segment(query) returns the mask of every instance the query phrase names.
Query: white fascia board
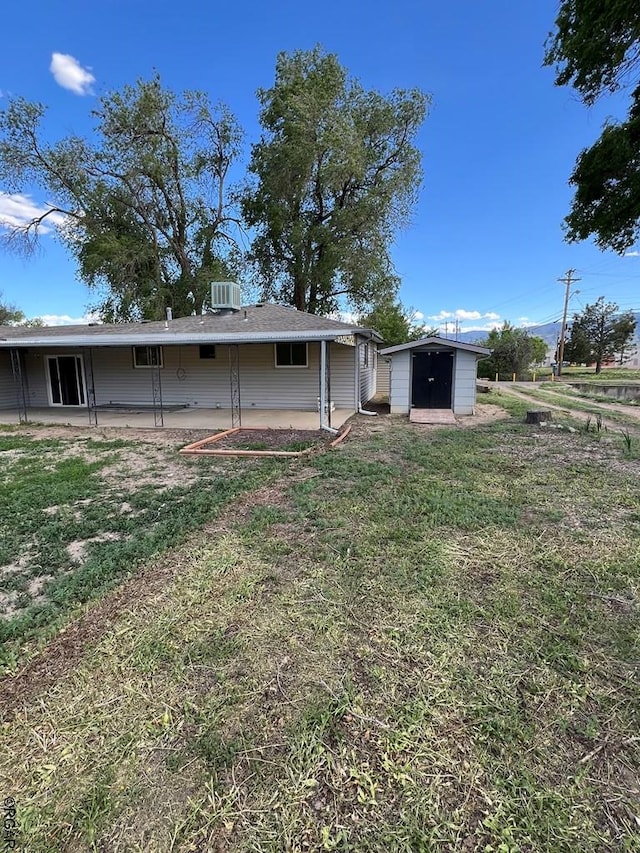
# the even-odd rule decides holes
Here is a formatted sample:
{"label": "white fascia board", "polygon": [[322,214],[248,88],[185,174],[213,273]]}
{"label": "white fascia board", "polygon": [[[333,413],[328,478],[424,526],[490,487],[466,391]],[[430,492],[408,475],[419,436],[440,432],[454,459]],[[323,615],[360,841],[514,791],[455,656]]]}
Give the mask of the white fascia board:
{"label": "white fascia board", "polygon": [[[346,334],[337,330],[312,331],[299,332],[271,332],[254,333],[241,336],[237,334],[218,335],[190,333],[175,334],[170,332],[142,335],[66,335],[27,338],[19,337],[0,340],[0,348],[8,349],[26,347],[111,347],[116,346],[173,345],[272,343],[279,342],[332,340]],[[349,334],[355,334],[359,330],[353,329]]]}

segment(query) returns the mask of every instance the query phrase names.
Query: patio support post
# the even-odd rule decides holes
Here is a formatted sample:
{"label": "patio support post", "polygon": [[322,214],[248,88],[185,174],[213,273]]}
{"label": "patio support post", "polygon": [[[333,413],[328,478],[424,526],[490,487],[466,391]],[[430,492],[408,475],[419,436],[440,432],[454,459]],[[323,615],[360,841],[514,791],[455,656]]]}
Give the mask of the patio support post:
{"label": "patio support post", "polygon": [[13,348],[10,351],[11,366],[16,394],[16,401],[19,419],[19,423],[28,423],[27,404],[27,398],[25,386],[25,379],[22,368],[21,350]]}
{"label": "patio support post", "polygon": [[90,346],[87,351],[87,366],[85,370],[86,377],[86,389],[87,405],[89,421],[89,426],[97,426],[98,422],[95,392],[95,385],[93,363],[93,353]]}
{"label": "patio support post", "polygon": [[232,428],[241,427],[241,408],[239,362],[239,348],[237,344],[231,344],[229,348],[230,394],[232,424]]}
{"label": "patio support post", "polygon": [[320,340],[320,393],[319,397],[320,419],[320,428],[333,434],[337,434],[337,430],[333,429],[331,426],[330,403],[330,381],[329,358],[326,340]]}
{"label": "patio support post", "polygon": [[320,429],[324,429],[326,425],[325,423],[326,401],[326,340],[320,340],[320,365],[319,388]]}
{"label": "patio support post", "polygon": [[359,412],[362,403],[361,399],[360,380],[361,371],[360,370],[360,335],[354,335],[355,345],[354,349],[355,367],[354,375],[355,377],[354,383],[355,401],[355,408],[356,412]]}
{"label": "patio support post", "polygon": [[164,418],[161,379],[160,364],[155,364],[152,368],[151,373],[154,422],[155,427],[164,426]]}

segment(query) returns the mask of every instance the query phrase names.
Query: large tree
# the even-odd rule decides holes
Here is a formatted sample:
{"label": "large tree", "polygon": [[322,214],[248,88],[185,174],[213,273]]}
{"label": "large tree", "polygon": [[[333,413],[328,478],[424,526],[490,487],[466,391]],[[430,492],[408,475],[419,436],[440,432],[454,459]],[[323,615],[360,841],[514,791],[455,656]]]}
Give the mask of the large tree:
{"label": "large tree", "polygon": [[599,138],[593,145],[580,153],[569,182],[576,188],[570,212],[565,221],[567,239],[572,242],[593,236],[600,247],[623,252],[640,237],[640,88],[638,72],[640,65],[640,4],[627,0],[562,0],[555,23],[555,30],[549,37],[544,62],[556,68],[556,85],[573,85],[586,105],[592,105],[603,93],[626,89],[630,94],[630,107],[625,121],[607,121]]}
{"label": "large tree", "polygon": [[99,312],[107,320],[159,319],[170,306],[177,315],[199,313],[208,303],[211,281],[228,277],[228,249],[233,246],[234,220],[228,212],[227,183],[229,169],[240,148],[241,133],[235,120],[225,106],[212,107],[207,96],[197,92],[174,93],[164,88],[158,77],[104,96],[92,114],[96,124],[92,140],[71,136],[50,145],[41,128],[46,108],[17,98],[0,113],[0,185],[5,192],[25,193],[35,185],[45,191],[52,204],[42,213],[8,231],[8,242],[32,249],[43,227],[57,220],[59,234],[77,261],[80,276],[100,297]]}
{"label": "large tree", "polygon": [[510,379],[513,374],[521,374],[529,369],[534,364],[542,362],[546,354],[547,346],[542,338],[531,336],[524,328],[514,327],[506,321],[501,328],[492,330],[486,338],[480,342],[482,346],[486,346],[492,350],[491,356],[480,361],[478,365],[478,374],[483,377],[494,378],[495,374],[504,379]]}
{"label": "large tree", "polygon": [[570,362],[584,363],[595,363],[595,374],[601,373],[603,362],[612,359],[616,354],[625,350],[635,334],[636,320],[633,312],[620,313],[618,305],[614,303],[605,303],[604,297],[600,297],[596,303],[586,306],[582,313],[575,315],[572,322],[570,336],[565,345],[565,356]]}
{"label": "large tree", "polygon": [[386,96],[366,90],[348,75],[335,56],[318,49],[278,55],[274,87],[260,90],[262,137],[253,148],[249,169],[254,178],[241,203],[245,220],[255,233],[250,252],[263,284],[264,297],[276,299],[312,313],[330,313],[344,300],[357,308],[370,305],[384,295],[394,297],[398,284],[390,257],[390,247],[398,228],[407,223],[421,183],[421,156],[413,142],[426,114],[428,99],[422,92],[397,90]]}

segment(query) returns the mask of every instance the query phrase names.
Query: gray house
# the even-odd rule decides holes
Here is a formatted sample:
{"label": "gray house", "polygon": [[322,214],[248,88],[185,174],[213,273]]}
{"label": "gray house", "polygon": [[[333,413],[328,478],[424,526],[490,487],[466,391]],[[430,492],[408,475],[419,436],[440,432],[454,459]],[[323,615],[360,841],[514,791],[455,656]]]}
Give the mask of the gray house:
{"label": "gray house", "polygon": [[[254,304],[203,315],[153,322],[47,327],[0,327],[0,409],[22,421],[58,413],[63,422],[83,410],[90,423],[105,422],[106,413],[131,410],[153,413],[155,425],[163,424],[166,413],[180,411],[189,426],[186,413],[200,412],[197,426],[239,425],[254,411],[316,413],[304,422],[330,430],[363,406],[375,394],[377,350],[381,337],[373,330],[271,304]],[[278,426],[295,419],[279,418]]]}
{"label": "gray house", "polygon": [[476,395],[477,361],[492,352],[487,348],[434,337],[430,337],[409,343],[380,350],[380,355],[391,359],[390,390],[390,405],[392,414],[407,414],[413,409],[440,409],[451,410],[456,415],[471,415],[475,412]]}

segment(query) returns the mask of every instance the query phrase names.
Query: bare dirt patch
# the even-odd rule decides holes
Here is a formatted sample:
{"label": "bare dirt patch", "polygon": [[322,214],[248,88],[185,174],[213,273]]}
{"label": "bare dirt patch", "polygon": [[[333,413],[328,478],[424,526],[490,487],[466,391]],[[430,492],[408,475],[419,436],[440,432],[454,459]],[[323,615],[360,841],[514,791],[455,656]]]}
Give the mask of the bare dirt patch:
{"label": "bare dirt patch", "polygon": [[70,558],[74,563],[81,564],[85,562],[87,555],[86,551],[88,546],[93,543],[98,543],[110,541],[114,541],[122,539],[122,534],[107,531],[98,535],[82,540],[75,540],[68,544],[66,549]]}
{"label": "bare dirt patch", "polygon": [[160,493],[176,486],[187,486],[199,480],[202,473],[196,468],[190,468],[179,455],[168,452],[166,448],[145,448],[142,454],[134,449],[121,448],[117,450],[117,459],[111,464],[101,470],[100,475],[105,483],[117,491],[125,493],[147,486],[154,486]]}
{"label": "bare dirt patch", "polygon": [[207,446],[213,449],[227,449],[250,450],[254,449],[275,450],[298,450],[316,447],[320,447],[326,443],[328,434],[318,430],[274,429],[242,429],[238,432],[229,434]]}
{"label": "bare dirt patch", "polygon": [[[390,415],[388,404],[378,403],[368,403],[367,409],[376,412],[376,417],[357,415],[353,416],[349,421],[353,428],[352,434],[353,438],[380,433],[385,433],[400,426],[412,430],[418,435],[422,435],[427,431],[432,431],[451,427],[450,425],[409,423],[407,415]],[[464,429],[472,428],[507,419],[509,415],[502,407],[486,403],[477,403],[476,412],[473,416],[456,416],[456,427]]]}
{"label": "bare dirt patch", "polygon": [[476,413],[471,416],[457,417],[456,420],[459,427],[466,428],[470,428],[498,421],[503,420],[509,417],[508,413],[499,406],[486,403],[476,403]]}
{"label": "bare dirt patch", "polygon": [[158,447],[173,447],[205,437],[210,434],[210,430],[202,429],[180,429],[160,428],[156,429],[125,427],[83,427],[58,425],[44,426],[24,425],[14,432],[20,435],[25,435],[42,440],[53,439],[107,441],[126,440],[134,443],[151,444]]}

